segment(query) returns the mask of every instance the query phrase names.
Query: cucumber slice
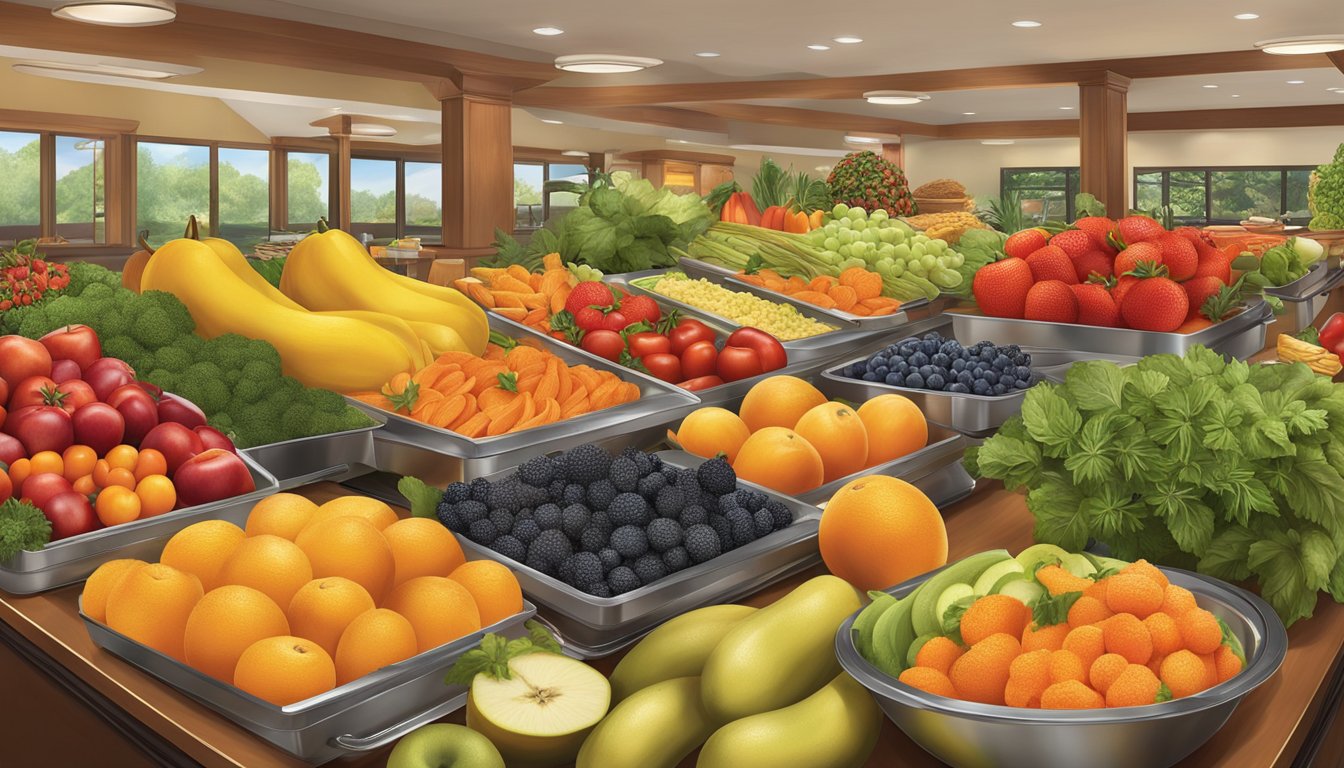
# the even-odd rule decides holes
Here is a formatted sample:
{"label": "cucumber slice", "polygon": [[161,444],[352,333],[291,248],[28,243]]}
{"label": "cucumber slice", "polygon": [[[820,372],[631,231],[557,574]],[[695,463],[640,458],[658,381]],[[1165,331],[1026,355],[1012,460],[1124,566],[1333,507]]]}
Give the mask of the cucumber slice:
{"label": "cucumber slice", "polygon": [[973,586],[974,594],[981,596],[990,594],[994,585],[1004,576],[1012,574],[1024,575],[1025,570],[1021,564],[1014,559],[1009,559],[988,567],[976,580]]}
{"label": "cucumber slice", "polygon": [[1011,581],[1004,586],[999,593],[1015,598],[1029,607],[1038,599],[1047,593],[1037,581],[1025,579]]}

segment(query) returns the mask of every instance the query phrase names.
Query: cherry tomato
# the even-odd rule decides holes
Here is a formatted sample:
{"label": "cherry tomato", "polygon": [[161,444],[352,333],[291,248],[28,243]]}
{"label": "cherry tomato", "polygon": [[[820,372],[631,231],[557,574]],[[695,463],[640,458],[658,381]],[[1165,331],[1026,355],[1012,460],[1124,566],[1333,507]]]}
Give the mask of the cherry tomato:
{"label": "cherry tomato", "polygon": [[132,383],[120,387],[111,393],[105,400],[107,404],[115,408],[125,419],[125,442],[138,445],[145,436],[159,423],[158,408],[152,396],[143,389]]}
{"label": "cherry tomato", "polygon": [[684,378],[692,379],[715,374],[717,370],[717,360],[719,352],[712,341],[697,341],[684,349],[680,356]]}
{"label": "cherry tomato", "polygon": [[655,332],[648,331],[630,334],[626,339],[631,357],[640,358],[650,354],[669,353],[671,348],[671,341],[665,336]]}
{"label": "cherry tomato", "polygon": [[101,455],[105,454],[121,443],[125,435],[125,419],[117,409],[105,403],[91,403],[75,411],[71,416],[75,440],[81,444],[88,445]]}
{"label": "cherry tomato", "polygon": [[1331,315],[1326,322],[1321,325],[1318,337],[1318,344],[1327,349],[1332,349],[1344,340],[1344,313],[1337,312]]}
{"label": "cherry tomato", "polygon": [[0,406],[0,428],[3,428],[4,423],[6,418],[7,412],[4,406]]}
{"label": "cherry tomato", "polygon": [[719,354],[717,365],[718,375],[727,382],[750,378],[762,374],[763,370],[759,354],[755,350],[745,347],[727,346]]}
{"label": "cherry tomato", "polygon": [[11,435],[6,433],[0,432],[0,463],[4,463],[12,466],[16,462],[24,458],[27,454],[22,444],[18,439]]}
{"label": "cherry tomato", "polygon": [[16,492],[20,491],[24,481],[32,474],[30,458],[21,458],[9,464],[8,475]]}
{"label": "cherry tomato", "polygon": [[108,486],[108,476],[111,470],[111,467],[106,459],[99,459],[95,464],[92,474],[92,478],[94,483],[97,488],[102,488]]}
{"label": "cherry tomato", "polygon": [[717,335],[714,330],[700,321],[692,318],[682,318],[675,327],[668,334],[671,344],[671,353],[679,355],[692,344],[698,341],[705,341],[714,342]]}
{"label": "cherry tomato", "polygon": [[86,496],[93,495],[98,489],[91,475],[86,475],[76,479],[72,484],[74,491]]}
{"label": "cherry tomato", "polygon": [[0,405],[5,405],[8,403],[9,393],[9,384],[2,378],[0,378]]}
{"label": "cherry tomato", "polygon": [[11,498],[13,491],[13,484],[9,476],[4,470],[0,470],[0,504]]}
{"label": "cherry tomato", "polygon": [[52,541],[96,530],[99,526],[99,522],[89,501],[88,497],[73,490],[69,490],[52,496],[42,508],[44,514],[52,523]]}
{"label": "cherry tomato", "polygon": [[54,330],[42,337],[40,341],[48,350],[53,360],[65,359],[74,361],[81,370],[85,370],[102,356],[101,344],[95,331],[86,325],[69,325]]}
{"label": "cherry tomato", "polygon": [[117,467],[110,469],[107,476],[107,488],[118,487],[118,486],[129,489],[134,489],[136,482],[134,475],[131,470]]}
{"label": "cherry tomato", "polygon": [[62,454],[64,469],[64,476],[72,482],[82,477],[91,475],[98,460],[97,454],[91,447],[82,445],[73,445]]}
{"label": "cherry tomato", "polygon": [[14,386],[9,399],[8,407],[12,410],[17,410],[24,407],[44,405],[53,405],[58,384],[48,376],[34,376],[25,379]]}
{"label": "cherry tomato", "polygon": [[146,477],[152,475],[166,475],[168,471],[168,465],[163,453],[153,448],[145,448],[140,451],[134,469],[134,474],[137,481],[141,481]]}
{"label": "cherry tomato", "polygon": [[119,468],[123,468],[129,470],[134,470],[138,457],[138,453],[137,449],[129,445],[123,444],[115,447],[106,454],[105,458],[112,469]]}
{"label": "cherry tomato", "polygon": [[51,354],[41,342],[15,335],[0,337],[0,377],[8,384],[11,389],[24,379],[35,376],[49,377],[51,373],[52,359]]}
{"label": "cherry tomato", "polygon": [[677,386],[690,391],[699,391],[722,385],[725,383],[718,375],[708,375],[687,380],[678,383]]}
{"label": "cherry tomato", "polygon": [[125,523],[138,519],[141,514],[141,501],[133,489],[113,486],[104,489],[98,494],[95,504],[95,510],[100,521],[106,526],[111,526]]}
{"label": "cherry tomato", "polygon": [[746,347],[754,350],[758,354],[763,371],[770,371],[784,367],[787,362],[787,352],[780,342],[771,334],[752,327],[743,327],[730,334],[726,341],[726,346]]}
{"label": "cherry tomato", "polygon": [[582,349],[603,358],[613,361],[619,360],[621,352],[625,351],[625,342],[618,332],[610,330],[600,330],[587,331],[580,345]]}
{"label": "cherry tomato", "polygon": [[644,356],[641,361],[650,374],[659,379],[669,382],[675,382],[683,380],[681,360],[675,355],[668,353],[655,353]]}
{"label": "cherry tomato", "polygon": [[615,310],[606,314],[600,327],[604,329],[618,332],[630,325],[630,321],[624,313],[619,310]]}
{"label": "cherry tomato", "polygon": [[51,451],[42,451],[33,455],[30,459],[33,474],[42,474],[47,473],[64,474],[64,466],[62,454]]}
{"label": "cherry tomato", "polygon": [[134,492],[140,501],[141,517],[152,517],[171,511],[176,504],[177,498],[176,489],[169,478],[161,474],[153,474],[139,480]]}
{"label": "cherry tomato", "polygon": [[59,398],[59,405],[70,414],[86,405],[97,402],[97,398],[91,386],[85,381],[78,379],[74,379],[58,384],[56,388]]}

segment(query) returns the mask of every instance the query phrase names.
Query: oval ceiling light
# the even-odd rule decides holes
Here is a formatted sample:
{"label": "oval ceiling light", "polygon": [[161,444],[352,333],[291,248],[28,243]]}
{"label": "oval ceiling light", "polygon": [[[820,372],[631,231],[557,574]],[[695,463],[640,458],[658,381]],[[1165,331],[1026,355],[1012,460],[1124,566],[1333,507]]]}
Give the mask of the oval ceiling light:
{"label": "oval ceiling light", "polygon": [[1015,144],[1015,141],[1010,139],[992,139],[990,140],[983,140],[979,143],[983,145],[996,146],[1003,146]]}
{"label": "oval ceiling light", "polygon": [[58,18],[92,24],[129,27],[158,25],[172,22],[176,16],[175,0],[76,0],[61,3],[52,9],[52,14]]}
{"label": "oval ceiling light", "polygon": [[106,64],[82,64],[52,61],[22,61],[11,65],[14,71],[26,74],[47,75],[53,72],[69,72],[155,80],[171,78],[184,73],[162,70],[126,67]]}
{"label": "oval ceiling light", "polygon": [[1041,22],[1030,20],[1019,20],[1011,22],[1011,26],[1018,28],[1037,28],[1042,26]]}
{"label": "oval ceiling light", "polygon": [[905,105],[918,104],[931,98],[930,94],[909,91],[893,90],[866,91],[862,96],[868,103],[886,105]]}
{"label": "oval ceiling light", "polygon": [[1255,20],[1260,18],[1258,14],[1252,13],[1241,13],[1234,15],[1233,19],[1240,20]]}
{"label": "oval ceiling light", "polygon": [[564,30],[553,26],[542,26],[532,30],[533,33],[542,36],[556,36],[564,34]]}
{"label": "oval ceiling light", "polygon": [[576,54],[557,57],[555,61],[555,68],[570,72],[596,74],[610,74],[629,73],[660,65],[664,62],[655,58],[628,56],[613,54]]}
{"label": "oval ceiling light", "polygon": [[811,44],[807,46],[807,48],[814,51],[825,51],[830,50],[830,46],[822,44]]}
{"label": "oval ceiling light", "polygon": [[391,126],[379,123],[355,123],[351,125],[350,131],[352,135],[376,137],[389,137],[397,135],[397,130]]}
{"label": "oval ceiling light", "polygon": [[962,115],[967,116],[973,116],[977,114],[976,112],[963,112]]}
{"label": "oval ceiling light", "polygon": [[863,42],[863,39],[856,36],[848,35],[844,35],[833,38],[833,41],[840,44],[858,44]]}
{"label": "oval ceiling light", "polygon": [[539,121],[545,124],[556,125],[562,125],[563,121],[552,119],[546,119],[544,118]]}
{"label": "oval ceiling light", "polygon": [[705,58],[715,58],[720,56],[721,54],[717,52],[709,51],[704,51],[700,52],[696,52],[694,55],[698,57]]}
{"label": "oval ceiling light", "polygon": [[1201,86],[1202,88],[1207,89],[1217,89],[1219,86],[1215,84],[1206,84]]}
{"label": "oval ceiling light", "polygon": [[1291,85],[1296,85],[1305,84],[1304,80],[1297,79],[1293,80],[1289,80],[1285,83]]}
{"label": "oval ceiling light", "polygon": [[1276,55],[1304,55],[1337,52],[1344,50],[1344,35],[1310,35],[1306,36],[1280,38],[1262,41],[1255,43],[1255,47],[1266,53]]}
{"label": "oval ceiling light", "polygon": [[1069,111],[1074,109],[1074,107],[1070,106],[1061,106],[1057,108],[1061,110]]}
{"label": "oval ceiling light", "polygon": [[563,156],[569,157],[588,158],[591,153],[581,150],[566,150],[559,153]]}
{"label": "oval ceiling light", "polygon": [[844,141],[849,144],[870,145],[875,145],[883,143],[883,139],[877,137],[845,134]]}

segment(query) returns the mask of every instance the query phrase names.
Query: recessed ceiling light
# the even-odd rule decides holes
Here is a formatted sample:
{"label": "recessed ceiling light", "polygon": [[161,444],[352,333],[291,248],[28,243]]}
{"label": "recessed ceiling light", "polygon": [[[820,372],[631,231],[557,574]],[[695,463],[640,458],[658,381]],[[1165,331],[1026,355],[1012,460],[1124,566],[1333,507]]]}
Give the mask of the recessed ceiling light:
{"label": "recessed ceiling light", "polygon": [[1041,22],[1030,20],[1018,20],[1012,22],[1011,26],[1019,28],[1036,28],[1042,26]]}
{"label": "recessed ceiling light", "polygon": [[822,44],[811,44],[807,46],[810,50],[819,51],[825,51],[830,50],[830,46]]}
{"label": "recessed ceiling light", "polygon": [[931,98],[928,94],[908,91],[892,90],[867,91],[862,95],[868,103],[886,105],[905,105],[918,104]]}
{"label": "recessed ceiling light", "polygon": [[701,52],[696,52],[694,55],[698,57],[705,58],[715,58],[720,56],[720,53],[711,51],[703,51]]}
{"label": "recessed ceiling light", "polygon": [[1205,84],[1201,86],[1203,87],[1201,88],[1208,89],[1217,89],[1219,86],[1215,84]]}
{"label": "recessed ceiling light", "polygon": [[674,138],[670,138],[666,140],[668,143],[681,144],[687,144],[691,143],[687,140]]}
{"label": "recessed ceiling light", "polygon": [[351,125],[350,131],[352,135],[385,137],[396,136],[397,130],[393,127],[388,125],[376,123],[355,123]]}
{"label": "recessed ceiling light", "polygon": [[14,71],[26,74],[44,75],[54,71],[94,74],[156,80],[170,78],[183,73],[159,70],[126,67],[104,64],[85,64],[51,61],[29,61],[15,63],[12,67]]}
{"label": "recessed ceiling light", "polygon": [[966,116],[971,116],[976,115],[976,112],[963,112],[962,114]]}
{"label": "recessed ceiling light", "polygon": [[540,122],[545,123],[543,124],[560,125],[564,123],[559,120],[551,119],[540,119]]}
{"label": "recessed ceiling light", "polygon": [[1240,20],[1254,20],[1259,18],[1259,15],[1254,13],[1241,13],[1234,15],[1233,19]]}
{"label": "recessed ceiling light", "polygon": [[832,166],[822,165],[816,166],[814,170],[819,172],[828,173],[832,170]]}
{"label": "recessed ceiling light", "polygon": [[561,156],[588,158],[590,153],[580,150],[566,150],[561,152]]}
{"label": "recessed ceiling light", "polygon": [[1306,82],[1303,80],[1289,80],[1285,83],[1292,85],[1298,85],[1303,84]]}
{"label": "recessed ceiling light", "polygon": [[985,140],[981,141],[981,145],[1000,146],[1011,145],[1015,143],[1014,140],[1006,139],[992,139],[990,140]]}
{"label": "recessed ceiling light", "polygon": [[1072,110],[1075,108],[1071,106],[1061,106],[1057,109],[1064,110]]}
{"label": "recessed ceiling light", "polygon": [[563,34],[565,30],[552,26],[544,26],[542,27],[534,28],[532,33],[543,36],[555,36]]}
{"label": "recessed ceiling light", "polygon": [[628,56],[613,54],[577,54],[557,57],[555,61],[555,67],[564,71],[595,74],[612,74],[634,72],[663,64],[662,59]]}
{"label": "recessed ceiling light", "polygon": [[1231,94],[1231,98],[1240,98],[1240,94]]}
{"label": "recessed ceiling light", "polygon": [[834,42],[842,44],[858,44],[863,42],[863,39],[856,36],[847,35],[832,38]]}
{"label": "recessed ceiling light", "polygon": [[62,3],[52,9],[52,14],[59,18],[92,24],[127,27],[159,25],[173,21],[176,16],[175,2],[171,0],[74,0]]}
{"label": "recessed ceiling light", "polygon": [[1344,34],[1339,35],[1313,35],[1272,39],[1255,43],[1255,47],[1267,53],[1277,55],[1304,55],[1334,52],[1344,50]]}
{"label": "recessed ceiling light", "polygon": [[874,145],[881,144],[883,140],[877,137],[845,134],[844,141],[851,144]]}

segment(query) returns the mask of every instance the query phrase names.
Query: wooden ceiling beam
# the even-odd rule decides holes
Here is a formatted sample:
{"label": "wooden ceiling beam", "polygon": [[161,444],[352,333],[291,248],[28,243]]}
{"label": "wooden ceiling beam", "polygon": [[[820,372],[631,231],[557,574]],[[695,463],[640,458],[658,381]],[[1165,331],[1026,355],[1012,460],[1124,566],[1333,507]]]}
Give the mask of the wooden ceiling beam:
{"label": "wooden ceiling beam", "polygon": [[1130,113],[1128,126],[1130,131],[1203,130],[1334,126],[1344,125],[1344,104],[1327,104],[1323,105],[1301,106]]}
{"label": "wooden ceiling beam", "polygon": [[1079,119],[1058,119],[1050,120],[995,121],[963,123],[934,126],[938,129],[937,138],[944,139],[1014,139],[1079,137]]}
{"label": "wooden ceiling beam", "polygon": [[646,124],[684,130],[714,133],[726,133],[730,122],[722,117],[701,111],[679,107],[663,106],[628,106],[607,108],[598,107],[566,108],[565,111],[599,118],[626,122]]}
{"label": "wooden ceiling beam", "polygon": [[829,130],[856,131],[890,134],[905,134],[934,136],[939,133],[939,126],[890,118],[787,107],[767,106],[726,102],[702,102],[680,105],[690,109],[727,119],[753,123]]}
{"label": "wooden ceiling beam", "polygon": [[1344,72],[1344,51],[1343,51],[1326,54],[1328,58],[1334,65],[1338,69],[1342,72]]}

